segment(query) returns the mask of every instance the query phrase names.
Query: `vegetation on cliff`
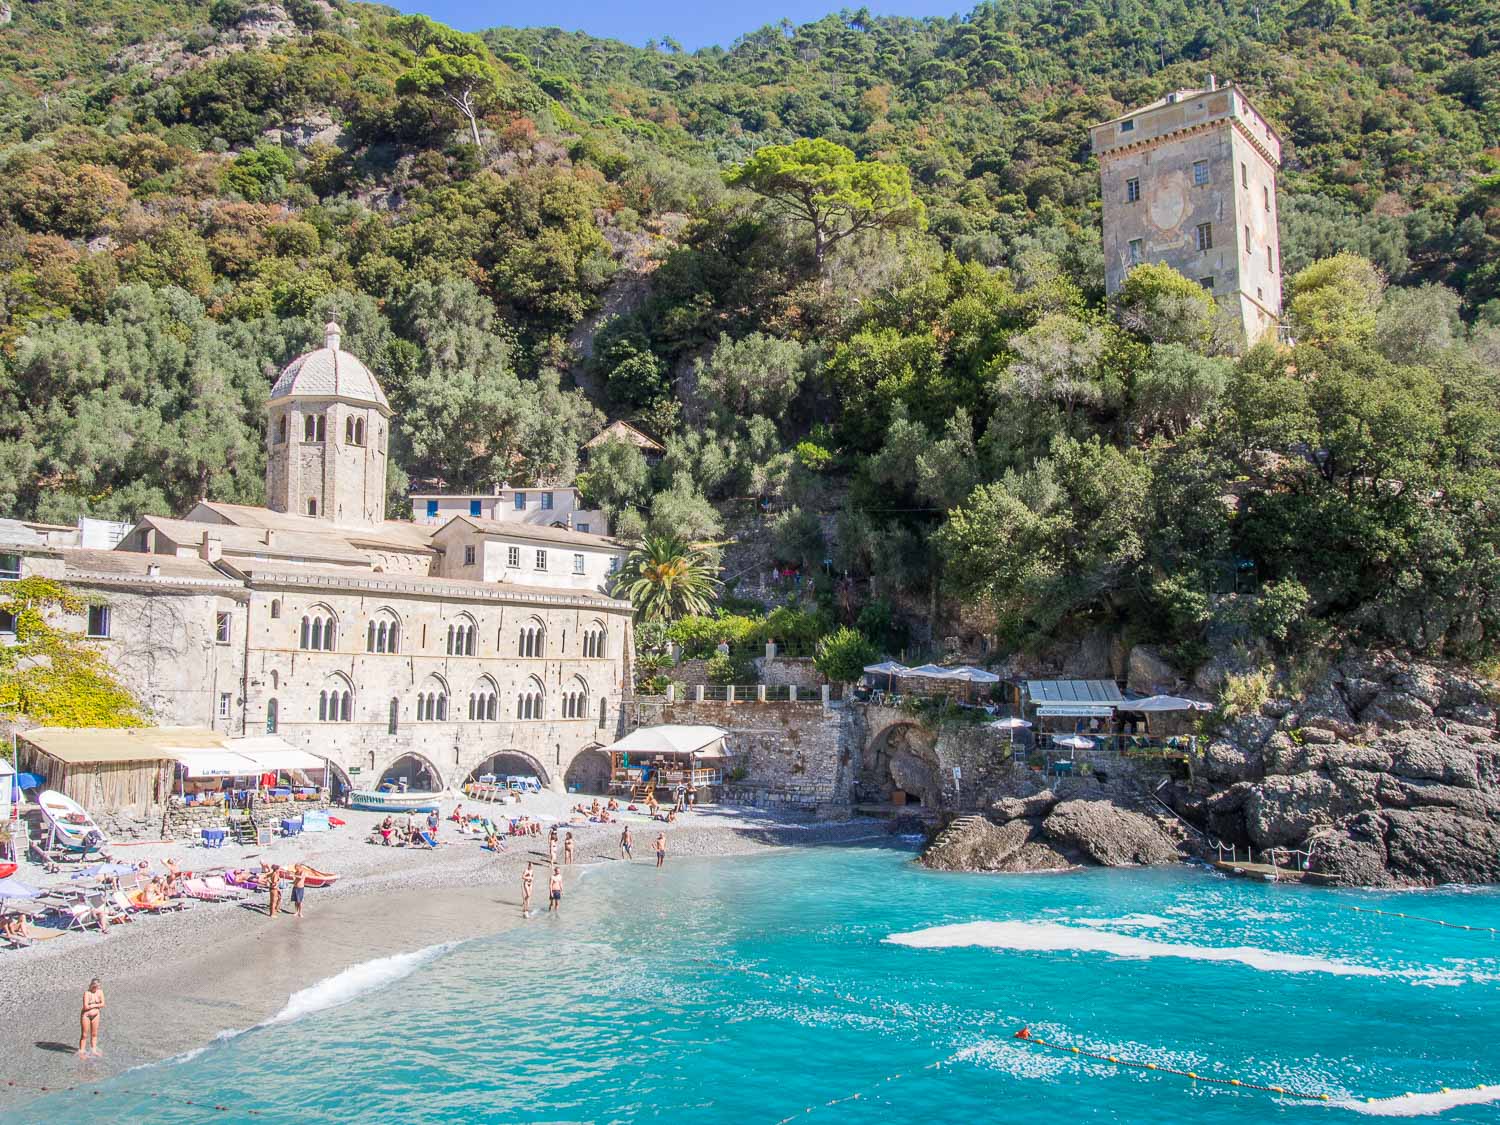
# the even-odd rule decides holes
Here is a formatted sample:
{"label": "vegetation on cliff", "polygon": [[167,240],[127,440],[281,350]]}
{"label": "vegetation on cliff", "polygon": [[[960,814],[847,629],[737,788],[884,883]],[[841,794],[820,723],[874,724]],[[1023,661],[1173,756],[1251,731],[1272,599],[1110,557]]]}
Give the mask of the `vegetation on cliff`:
{"label": "vegetation on cliff", "polygon": [[[335,315],[398,411],[392,497],[412,478],[464,486],[571,478],[580,444],[606,416],[627,416],[667,446],[658,466],[619,444],[597,454],[582,483],[622,531],[703,543],[753,511],[776,559],[802,571],[823,613],[873,636],[930,614],[1028,646],[1100,626],[1164,646],[1186,665],[1227,641],[1295,650],[1346,634],[1459,658],[1494,652],[1500,587],[1500,387],[1500,11],[1491,0],[1348,4],[1345,0],[985,2],[964,18],[918,21],[847,12],[803,27],[768,27],[723,50],[640,49],[557,31],[498,29],[476,37],[343,0],[62,0],[15,6],[0,51],[0,511],[56,519],[184,508],[199,497],[261,498],[263,405],[272,374]],[[1240,81],[1284,135],[1283,254],[1295,347],[1236,352],[1215,304],[1168,270],[1142,269],[1112,302],[1103,298],[1097,180],[1086,127],[1213,72]]]}

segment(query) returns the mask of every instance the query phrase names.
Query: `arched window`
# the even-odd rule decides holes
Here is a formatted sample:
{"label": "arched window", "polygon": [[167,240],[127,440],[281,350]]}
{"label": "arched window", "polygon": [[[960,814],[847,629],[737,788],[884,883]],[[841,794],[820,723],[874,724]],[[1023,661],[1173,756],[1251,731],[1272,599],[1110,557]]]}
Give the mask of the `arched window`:
{"label": "arched window", "polygon": [[304,442],[312,442],[316,440],[317,423],[316,418],[310,414],[304,416]]}
{"label": "arched window", "polygon": [[336,623],[331,609],[322,605],[313,607],[309,614],[302,617],[299,633],[299,647],[306,650],[331,651],[336,647]]}
{"label": "arched window", "polygon": [[389,705],[388,722],[388,734],[393,735],[398,734],[399,720],[399,699],[393,697],[390,701]]}
{"label": "arched window", "polygon": [[316,416],[316,441],[321,442],[326,441],[326,416],[322,414]]}
{"label": "arched window", "polygon": [[318,502],[316,498],[308,498],[306,503],[307,515],[315,517],[318,513]]}
{"label": "arched window", "polygon": [[367,652],[378,653],[395,653],[399,651],[399,622],[393,610],[384,607],[373,616],[367,626]]}
{"label": "arched window", "polygon": [[270,615],[271,619],[279,619],[281,615],[281,604],[280,599],[272,599],[270,606]]}
{"label": "arched window", "polygon": [[329,722],[351,722],[353,717],[352,685],[348,679],[340,673],[335,673],[326,679],[319,697],[319,720]]}
{"label": "arched window", "polygon": [[583,657],[588,658],[604,658],[607,654],[607,634],[604,624],[596,620],[587,626],[583,634]]}
{"label": "arched window", "polygon": [[588,688],[586,682],[580,677],[575,677],[568,685],[563,697],[563,717],[568,718],[585,718],[588,714]]}
{"label": "arched window", "polygon": [[362,447],[365,443],[365,424],[363,419],[356,419],[354,429],[354,444]]}
{"label": "arched window", "polygon": [[544,624],[537,618],[533,618],[523,624],[520,634],[519,653],[520,657],[541,657],[545,655],[546,647],[546,633]]}
{"label": "arched window", "polygon": [[545,703],[545,691],[540,680],[531,676],[524,684],[518,697],[517,718],[530,720],[543,718]]}
{"label": "arched window", "polygon": [[417,697],[417,720],[426,722],[445,721],[448,716],[448,687],[438,676],[429,675],[422,684]]}
{"label": "arched window", "polygon": [[266,719],[266,733],[273,734],[277,733],[279,720],[279,705],[277,699],[272,698],[267,702]]}
{"label": "arched window", "polygon": [[498,690],[494,681],[487,676],[480,678],[471,690],[469,697],[469,719],[475,721],[494,721],[498,716]]}
{"label": "arched window", "polygon": [[277,444],[283,444],[286,442],[288,434],[288,424],[286,415],[282,415],[278,420],[277,433]]}
{"label": "arched window", "polygon": [[447,640],[447,655],[475,655],[477,640],[477,627],[473,618],[466,614],[462,614],[457,621],[448,625]]}
{"label": "arched window", "polygon": [[354,420],[352,416],[346,417],[345,438],[345,444],[354,444]]}

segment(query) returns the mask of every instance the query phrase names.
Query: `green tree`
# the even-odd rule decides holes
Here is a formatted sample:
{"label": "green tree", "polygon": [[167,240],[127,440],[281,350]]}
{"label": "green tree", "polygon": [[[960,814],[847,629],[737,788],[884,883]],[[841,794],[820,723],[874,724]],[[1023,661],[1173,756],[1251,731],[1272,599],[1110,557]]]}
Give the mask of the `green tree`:
{"label": "green tree", "polygon": [[767,145],[724,175],[728,185],[744,187],[767,199],[775,209],[812,226],[815,260],[821,270],[831,248],[859,231],[919,229],[925,224],[925,208],[912,192],[909,174],[903,166],[858,160],[851,150],[828,140],[804,138],[787,145]]}
{"label": "green tree", "polygon": [[717,565],[703,551],[684,539],[673,535],[649,534],[632,548],[613,586],[613,596],[629,598],[641,620],[669,622],[685,614],[707,615],[720,586]]}
{"label": "green tree", "polygon": [[1142,264],[1131,269],[1112,301],[1120,325],[1156,344],[1178,344],[1201,349],[1208,339],[1217,310],[1212,296],[1201,286],[1165,264]]}
{"label": "green tree", "polygon": [[648,489],[650,473],[649,466],[642,452],[634,443],[611,438],[588,450],[588,466],[577,480],[586,506],[602,510],[610,517],[627,508],[638,505],[644,500]]}
{"label": "green tree", "polygon": [[1289,311],[1298,339],[1311,342],[1360,339],[1375,331],[1385,281],[1371,262],[1352,253],[1341,253],[1311,264],[1292,278]]}
{"label": "green tree", "polygon": [[390,26],[395,34],[411,43],[419,53],[417,61],[396,80],[397,93],[423,97],[456,110],[467,122],[475,149],[480,147],[478,121],[485,109],[496,101],[500,92],[501,76],[480,36],[456,32],[419,14],[392,20]]}
{"label": "green tree", "polygon": [[24,718],[33,724],[72,727],[126,727],[143,725],[142,706],[118,680],[97,644],[47,622],[55,614],[80,615],[88,606],[81,596],[48,578],[32,577],[5,583],[0,592],[0,610],[15,617],[15,642],[0,647],[0,710],[10,716]]}
{"label": "green tree", "polygon": [[854,683],[862,676],[864,668],[877,660],[879,654],[874,645],[861,633],[855,629],[845,626],[819,639],[815,649],[814,665],[829,681],[839,683]]}
{"label": "green tree", "polygon": [[761,333],[752,333],[738,340],[722,337],[707,360],[695,360],[694,368],[699,392],[720,424],[751,415],[761,415],[779,422],[785,417],[800,388],[805,373],[803,347],[795,341],[775,338]]}

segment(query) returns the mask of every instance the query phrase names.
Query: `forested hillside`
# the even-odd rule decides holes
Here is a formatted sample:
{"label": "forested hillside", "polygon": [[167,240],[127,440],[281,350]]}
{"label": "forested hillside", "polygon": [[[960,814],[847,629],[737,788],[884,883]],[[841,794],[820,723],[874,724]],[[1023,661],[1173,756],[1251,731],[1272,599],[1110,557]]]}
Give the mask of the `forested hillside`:
{"label": "forested hillside", "polygon": [[[1492,0],[1004,0],[950,21],[876,18],[863,11],[755,32],[731,48],[684,53],[669,39],[645,49],[555,31],[498,29],[470,37],[378,6],[319,0],[0,0],[0,503],[0,513],[56,519],[182,509],[198,497],[262,500],[262,407],[274,373],[335,315],[398,411],[394,511],[409,477],[459,487],[572,479],[579,445],[605,418],[627,417],[668,446],[655,468],[626,446],[605,446],[581,478],[625,536],[649,528],[712,541],[753,512],[773,556],[818,577],[805,588],[824,619],[857,622],[875,641],[981,631],[1033,649],[1098,628],[1161,645],[1185,668],[1228,648],[1305,651],[1346,636],[1465,659],[1493,655],[1500,616],[1500,7]],[[1115,300],[1104,300],[1098,185],[1086,127],[1212,74],[1240,83],[1283,135],[1282,240],[1292,347],[1238,348],[1210,297],[1168,270],[1141,268]],[[812,215],[796,199],[811,175],[841,202]]]}

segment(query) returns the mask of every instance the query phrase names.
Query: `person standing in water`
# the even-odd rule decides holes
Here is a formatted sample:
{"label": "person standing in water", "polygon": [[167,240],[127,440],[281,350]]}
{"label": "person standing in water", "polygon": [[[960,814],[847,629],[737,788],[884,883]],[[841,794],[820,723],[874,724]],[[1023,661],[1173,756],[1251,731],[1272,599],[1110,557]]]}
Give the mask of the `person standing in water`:
{"label": "person standing in water", "polygon": [[621,858],[628,861],[632,859],[632,846],[633,842],[630,827],[627,823],[623,829],[619,843],[621,854]]}
{"label": "person standing in water", "polygon": [[666,838],[664,832],[659,832],[655,841],[656,867],[660,868],[664,865],[664,861],[666,852]]}
{"label": "person standing in water", "polygon": [[307,867],[300,861],[294,865],[292,873],[292,899],[294,906],[294,917],[300,919],[303,915],[303,907],[307,878]]}
{"label": "person standing in water", "polygon": [[523,917],[529,917],[534,883],[533,864],[529,861],[525,867],[522,879],[522,909]]}
{"label": "person standing in water", "polygon": [[89,984],[83,996],[81,1015],[81,1030],[78,1051],[79,1058],[86,1057],[86,1046],[90,1049],[89,1053],[97,1057],[102,1054],[98,1046],[98,1033],[102,1010],[105,1006],[105,997],[99,979],[93,978]]}
{"label": "person standing in water", "polygon": [[560,869],[554,865],[549,881],[549,912],[560,912],[560,904],[562,897],[563,881]]}
{"label": "person standing in water", "polygon": [[267,876],[268,880],[269,900],[267,911],[268,916],[277,917],[281,911],[281,903],[282,897],[281,884],[282,872],[280,866],[274,866],[269,871]]}
{"label": "person standing in water", "polygon": [[571,866],[575,861],[575,847],[573,834],[570,830],[566,835],[564,843],[564,863]]}

